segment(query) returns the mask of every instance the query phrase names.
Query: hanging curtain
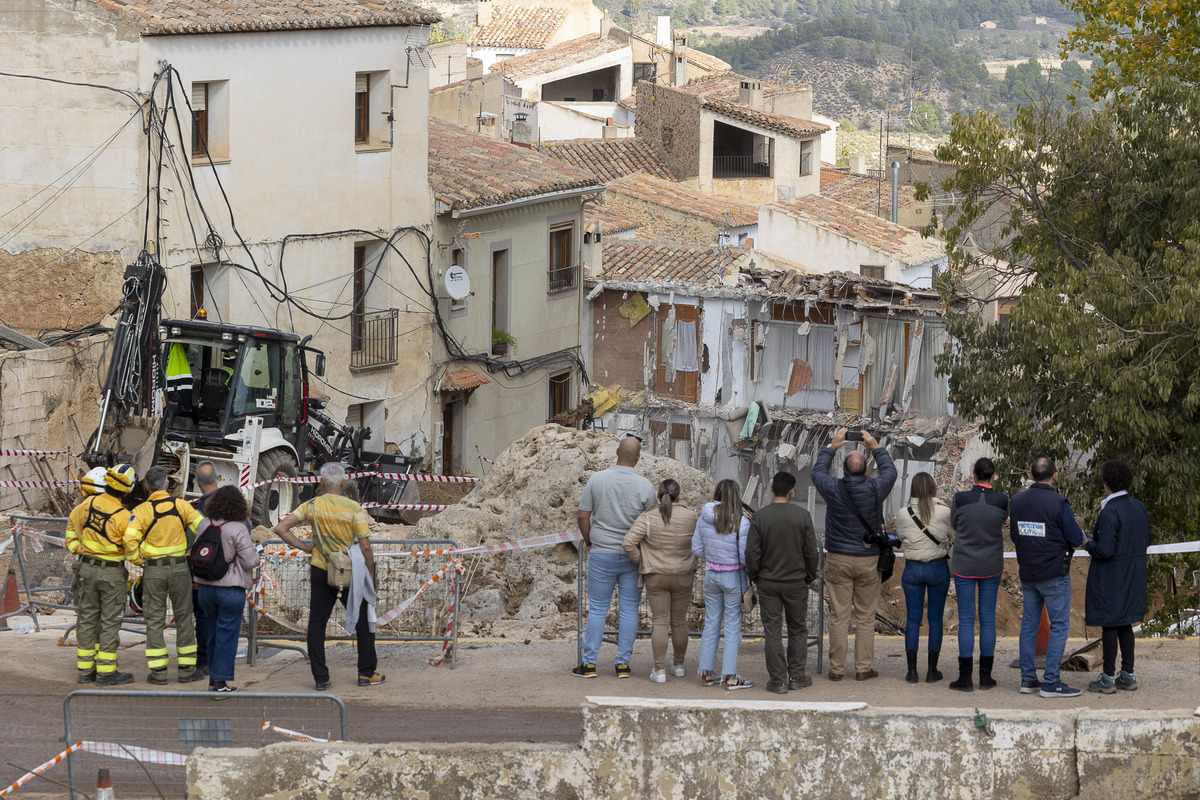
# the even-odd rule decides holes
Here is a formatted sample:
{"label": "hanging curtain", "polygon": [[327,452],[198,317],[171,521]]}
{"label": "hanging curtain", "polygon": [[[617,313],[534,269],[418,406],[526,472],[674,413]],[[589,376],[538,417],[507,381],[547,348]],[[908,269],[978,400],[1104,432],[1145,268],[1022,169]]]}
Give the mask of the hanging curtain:
{"label": "hanging curtain", "polygon": [[676,326],[676,335],[674,355],[674,362],[675,370],[681,372],[699,372],[697,345],[697,323],[693,321],[677,321]]}
{"label": "hanging curtain", "polygon": [[893,404],[897,399],[903,383],[905,364],[905,345],[906,341],[905,322],[901,320],[870,317],[866,319],[868,332],[875,342],[875,355],[872,365],[867,368],[866,381],[866,394],[864,398],[864,412],[875,406],[880,405],[880,396],[892,365],[896,367],[895,389],[890,399]]}
{"label": "hanging curtain", "polygon": [[943,324],[925,324],[910,410],[915,411],[922,416],[937,416],[948,412],[946,377],[937,375],[934,357],[942,353],[948,336]]}

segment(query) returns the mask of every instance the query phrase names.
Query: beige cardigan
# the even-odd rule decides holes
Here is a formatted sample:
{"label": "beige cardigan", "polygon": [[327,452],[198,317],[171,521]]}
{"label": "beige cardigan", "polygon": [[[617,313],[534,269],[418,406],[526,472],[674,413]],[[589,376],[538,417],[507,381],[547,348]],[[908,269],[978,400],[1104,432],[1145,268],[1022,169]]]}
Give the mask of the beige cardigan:
{"label": "beige cardigan", "polygon": [[684,506],[675,503],[672,509],[670,523],[663,522],[659,506],[655,505],[640,516],[623,539],[623,547],[631,559],[640,566],[640,574],[680,574],[693,572],[697,562],[691,548],[693,535],[698,517],[696,513]]}
{"label": "beige cardigan", "polygon": [[[954,532],[951,520],[949,507],[935,498],[933,516],[926,526],[930,534],[942,544],[937,546],[922,532],[906,508],[902,508],[896,515],[896,528],[905,559],[915,561],[931,561],[948,557]],[[910,501],[910,507],[919,514],[916,504]]]}

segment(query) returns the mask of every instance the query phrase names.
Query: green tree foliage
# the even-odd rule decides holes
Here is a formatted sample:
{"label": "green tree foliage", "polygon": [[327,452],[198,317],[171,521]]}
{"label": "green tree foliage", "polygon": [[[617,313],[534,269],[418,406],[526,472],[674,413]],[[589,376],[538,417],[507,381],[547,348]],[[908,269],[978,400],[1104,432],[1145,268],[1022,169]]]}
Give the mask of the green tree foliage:
{"label": "green tree foliage", "polygon": [[[1020,108],[1010,125],[986,110],[955,119],[950,142],[938,149],[938,158],[960,165],[946,186],[960,199],[946,231],[953,265],[944,280],[947,292],[973,290],[980,302],[989,299],[978,278],[983,263],[964,246],[967,231],[985,218],[999,216],[1004,245],[987,255],[990,264],[1022,265],[983,273],[1010,280],[1007,295],[1024,282],[1007,327],[980,325],[975,315],[954,319],[949,326],[958,346],[941,357],[958,414],[982,421],[984,435],[999,449],[1010,488],[1035,455],[1078,459],[1085,472],[1062,483],[1078,509],[1094,509],[1100,488],[1091,476],[1103,459],[1120,458],[1132,464],[1136,477],[1133,493],[1147,503],[1157,542],[1195,539],[1200,533],[1200,337],[1200,194],[1196,190],[1194,165],[1200,163],[1200,87],[1155,79],[1127,102],[1088,115],[1044,98]],[[1152,558],[1161,622],[1194,598],[1170,595],[1167,558]]]}
{"label": "green tree foliage", "polygon": [[1064,5],[1082,16],[1082,22],[1073,29],[1061,45],[1063,55],[1076,50],[1102,59],[1094,71],[1092,93],[1097,99],[1113,91],[1130,93],[1152,76],[1162,76],[1193,84],[1200,83],[1200,14],[1194,0],[1065,0]]}

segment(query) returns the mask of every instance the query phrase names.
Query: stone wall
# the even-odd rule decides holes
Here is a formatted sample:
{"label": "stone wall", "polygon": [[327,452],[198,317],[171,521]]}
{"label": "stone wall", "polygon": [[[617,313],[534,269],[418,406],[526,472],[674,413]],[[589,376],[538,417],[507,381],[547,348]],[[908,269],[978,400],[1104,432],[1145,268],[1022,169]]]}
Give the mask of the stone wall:
{"label": "stone wall", "polygon": [[[0,353],[0,449],[71,449],[78,454],[84,448],[77,429],[85,437],[90,435],[98,423],[97,403],[99,392],[96,367],[108,336],[95,337],[48,349]],[[37,511],[44,509],[48,497],[43,490],[0,488],[0,511]],[[0,457],[0,478],[7,480],[39,480],[26,457]],[[66,479],[68,465],[78,474],[82,463],[65,457],[47,457],[55,480]],[[73,499],[79,496],[73,489],[66,493]]]}
{"label": "stone wall", "polygon": [[975,726],[971,709],[910,710],[871,708],[859,703],[591,698],[584,708],[583,735],[578,747],[543,745],[331,745],[277,744],[258,750],[200,750],[188,760],[189,798],[390,798],[529,797],[566,798],[642,797],[855,799],[928,797],[1123,800],[1133,797],[1194,798],[1200,781],[1200,719],[1190,712],[1011,711],[989,713],[990,729]]}
{"label": "stone wall", "polygon": [[639,137],[658,139],[679,169],[680,177],[685,180],[700,175],[700,145],[701,99],[698,95],[669,87],[640,82],[637,87],[636,116],[635,129]]}

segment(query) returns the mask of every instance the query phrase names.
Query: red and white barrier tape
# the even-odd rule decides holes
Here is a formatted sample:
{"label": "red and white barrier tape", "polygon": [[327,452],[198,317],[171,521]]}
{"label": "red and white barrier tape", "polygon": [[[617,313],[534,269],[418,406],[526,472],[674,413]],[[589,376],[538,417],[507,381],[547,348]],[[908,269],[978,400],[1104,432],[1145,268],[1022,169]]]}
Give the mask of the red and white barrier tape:
{"label": "red and white barrier tape", "polygon": [[443,511],[451,506],[447,504],[386,504],[370,502],[365,502],[360,504],[363,509],[384,509],[399,510],[422,511]]}
{"label": "red and white barrier tape", "polygon": [[62,450],[47,450],[25,449],[0,449],[0,456],[43,456],[66,455],[77,458],[81,457],[73,453],[70,449]]}
{"label": "red and white barrier tape", "polygon": [[14,791],[23,785],[52,767],[60,763],[69,755],[83,746],[83,742],[77,742],[56,756],[25,774],[19,778],[13,783],[4,789],[0,789],[0,798]]}
{"label": "red and white barrier tape", "polygon": [[420,589],[410,597],[392,609],[377,617],[376,626],[387,625],[402,613],[427,590],[443,579],[451,569],[461,574],[465,572],[461,559],[455,558],[443,565],[434,575],[430,577]]}
{"label": "red and white barrier tape", "polygon": [[[391,480],[422,482],[464,484],[478,482],[479,478],[472,476],[429,475],[414,473],[384,473],[372,471],[360,471],[346,474],[348,479],[355,479],[370,476]],[[250,484],[248,488],[255,488],[275,483],[308,484],[317,484],[320,480],[318,476],[291,477],[280,474],[273,477]]]}
{"label": "red and white barrier tape", "polygon": [[299,741],[314,743],[346,743],[346,740],[330,739],[312,736],[294,731],[274,725],[265,719],[262,723],[261,731],[271,730],[285,737]]}
{"label": "red and white barrier tape", "polygon": [[61,488],[74,487],[80,485],[80,481],[76,480],[60,481],[34,481],[12,480],[0,480],[0,487],[13,488]]}
{"label": "red and white barrier tape", "polygon": [[174,766],[186,766],[187,755],[113,743],[89,741],[80,742],[80,749],[90,753],[150,764]]}
{"label": "red and white barrier tape", "polygon": [[65,549],[66,545],[65,538],[41,532],[36,530],[17,520],[10,520],[10,528],[14,536],[18,534],[24,539],[31,539],[36,542],[42,542],[54,545]]}
{"label": "red and white barrier tape", "polygon": [[443,632],[443,637],[440,654],[435,658],[427,659],[427,663],[431,666],[441,666],[445,661],[449,648],[452,633],[454,629],[456,610],[456,604],[454,599],[457,595],[457,583],[461,572],[456,571],[451,574],[450,594],[451,601],[447,616],[447,622]]}
{"label": "red and white barrier tape", "polygon": [[482,455],[478,445],[476,445],[475,448],[477,452],[477,458],[483,462],[490,464],[494,464],[494,461]]}

